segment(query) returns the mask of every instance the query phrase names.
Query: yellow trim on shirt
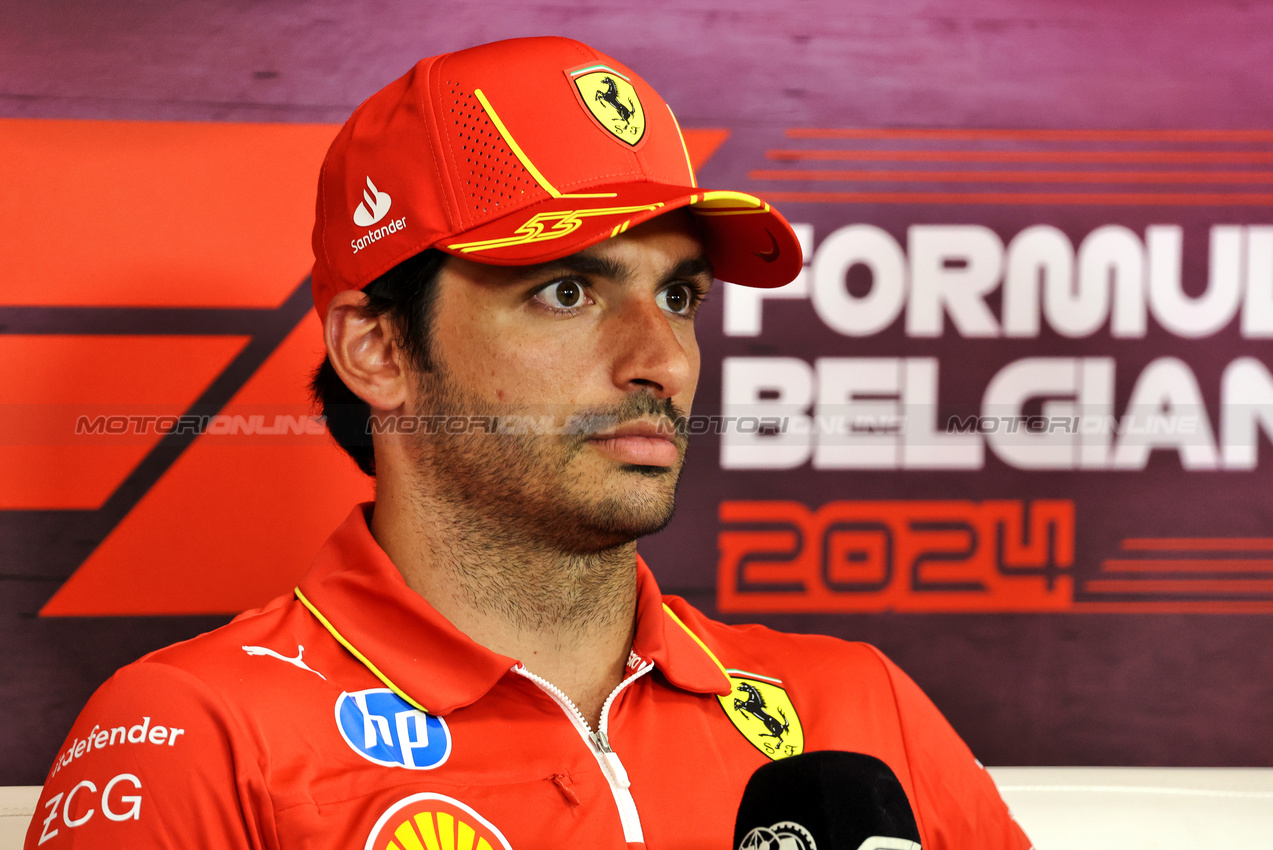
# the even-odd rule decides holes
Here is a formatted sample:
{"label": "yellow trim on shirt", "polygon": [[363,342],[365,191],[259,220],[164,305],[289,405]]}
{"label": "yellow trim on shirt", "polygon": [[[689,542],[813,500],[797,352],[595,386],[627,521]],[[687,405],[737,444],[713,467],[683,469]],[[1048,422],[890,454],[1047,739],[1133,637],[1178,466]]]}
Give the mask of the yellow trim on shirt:
{"label": "yellow trim on shirt", "polygon": [[727,670],[719,660],[699,637],[686,626],[675,614],[665,602],[662,608],[670,618],[697,644],[698,644],[712,661],[720,670],[727,680],[727,683],[732,690],[733,685]]}
{"label": "yellow trim on shirt", "polygon": [[346,639],[305,596],[299,587],[295,587],[294,592],[299,601],[310,611],[327,631],[343,646],[360,661],[363,665],[396,694],[415,708],[426,713],[430,713],[426,708],[411,697],[400,688],[384,674],[367,658]]}

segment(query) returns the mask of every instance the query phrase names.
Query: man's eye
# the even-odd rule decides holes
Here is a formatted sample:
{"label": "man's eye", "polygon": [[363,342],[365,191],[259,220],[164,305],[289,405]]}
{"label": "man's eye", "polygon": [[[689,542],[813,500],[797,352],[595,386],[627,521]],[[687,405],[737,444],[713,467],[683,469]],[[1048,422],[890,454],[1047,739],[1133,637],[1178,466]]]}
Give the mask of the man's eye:
{"label": "man's eye", "polygon": [[588,299],[583,284],[576,280],[561,280],[548,285],[535,293],[535,299],[551,309],[562,310],[569,310],[587,303]]}
{"label": "man's eye", "polygon": [[685,315],[691,311],[695,303],[695,294],[692,288],[685,284],[673,284],[660,292],[657,297],[660,307],[674,314]]}

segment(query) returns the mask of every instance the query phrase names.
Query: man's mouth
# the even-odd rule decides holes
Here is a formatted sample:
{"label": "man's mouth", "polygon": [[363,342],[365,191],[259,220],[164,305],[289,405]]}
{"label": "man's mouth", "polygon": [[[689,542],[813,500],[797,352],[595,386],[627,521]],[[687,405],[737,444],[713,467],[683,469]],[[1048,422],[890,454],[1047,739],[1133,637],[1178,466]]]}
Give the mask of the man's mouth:
{"label": "man's mouth", "polygon": [[677,463],[680,455],[675,426],[668,420],[651,421],[643,420],[626,422],[589,437],[586,442],[606,455],[622,463],[641,466],[672,467]]}

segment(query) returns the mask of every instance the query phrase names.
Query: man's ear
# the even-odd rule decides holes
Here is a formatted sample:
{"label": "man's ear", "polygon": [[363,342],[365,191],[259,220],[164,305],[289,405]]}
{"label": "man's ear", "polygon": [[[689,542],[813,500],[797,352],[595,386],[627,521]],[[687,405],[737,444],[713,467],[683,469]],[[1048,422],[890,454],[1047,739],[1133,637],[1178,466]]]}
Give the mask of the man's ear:
{"label": "man's ear", "polygon": [[366,296],[357,290],[346,290],[335,295],[330,302],[324,324],[324,337],[327,353],[334,369],[346,386],[374,410],[391,411],[401,407],[407,401],[406,376],[403,367],[403,354],[396,342],[395,328],[386,315],[372,315],[366,311]]}

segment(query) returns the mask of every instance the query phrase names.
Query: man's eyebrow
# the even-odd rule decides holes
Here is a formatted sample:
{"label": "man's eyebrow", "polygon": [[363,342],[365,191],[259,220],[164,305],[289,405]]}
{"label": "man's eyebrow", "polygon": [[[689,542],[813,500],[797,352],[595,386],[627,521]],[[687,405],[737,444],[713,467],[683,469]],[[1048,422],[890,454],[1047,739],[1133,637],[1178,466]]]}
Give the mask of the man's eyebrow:
{"label": "man's eyebrow", "polygon": [[706,255],[700,255],[680,261],[673,269],[667,277],[672,278],[683,278],[706,277],[709,281],[714,279],[714,271],[712,265]]}
{"label": "man's eyebrow", "polygon": [[542,263],[520,267],[520,276],[524,278],[534,278],[562,272],[570,272],[586,275],[609,278],[618,280],[627,277],[631,271],[625,266],[611,258],[594,256],[578,253]]}
{"label": "man's eyebrow", "polygon": [[[520,277],[525,279],[550,275],[555,273],[568,272],[623,281],[631,277],[634,273],[628,266],[612,258],[593,256],[582,252],[542,263],[520,267]],[[681,260],[665,275],[665,279],[704,277],[713,279],[713,267],[705,254]]]}

